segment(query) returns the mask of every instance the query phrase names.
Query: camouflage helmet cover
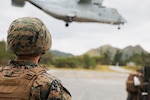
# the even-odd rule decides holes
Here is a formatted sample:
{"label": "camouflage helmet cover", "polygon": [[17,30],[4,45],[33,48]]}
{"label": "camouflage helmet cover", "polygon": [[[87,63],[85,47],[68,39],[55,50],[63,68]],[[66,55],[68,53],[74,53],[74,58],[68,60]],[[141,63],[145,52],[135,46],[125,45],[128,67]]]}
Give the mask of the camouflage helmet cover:
{"label": "camouflage helmet cover", "polygon": [[19,18],[13,21],[10,26],[8,30],[7,43],[7,51],[13,53],[17,55],[37,55],[41,53],[43,53],[51,47],[51,36],[48,30],[44,24],[40,19],[32,17],[22,17],[24,18]]}

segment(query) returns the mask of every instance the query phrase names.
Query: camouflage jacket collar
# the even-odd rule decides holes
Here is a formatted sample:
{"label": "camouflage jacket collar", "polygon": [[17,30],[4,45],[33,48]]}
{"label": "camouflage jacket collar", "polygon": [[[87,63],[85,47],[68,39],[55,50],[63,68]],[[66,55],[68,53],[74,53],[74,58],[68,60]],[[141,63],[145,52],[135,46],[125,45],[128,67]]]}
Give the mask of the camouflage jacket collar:
{"label": "camouflage jacket collar", "polygon": [[27,60],[11,60],[10,63],[12,65],[15,67],[18,66],[19,68],[19,66],[32,67],[32,68],[37,66],[39,65],[34,62]]}

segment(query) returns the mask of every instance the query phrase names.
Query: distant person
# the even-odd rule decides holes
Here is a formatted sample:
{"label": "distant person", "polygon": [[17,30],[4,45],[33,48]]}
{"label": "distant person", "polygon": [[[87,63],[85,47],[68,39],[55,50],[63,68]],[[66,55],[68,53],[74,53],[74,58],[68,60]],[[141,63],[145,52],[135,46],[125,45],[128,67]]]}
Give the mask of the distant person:
{"label": "distant person", "polygon": [[24,18],[19,18],[13,21],[10,26],[8,30],[7,43],[7,51],[16,55],[18,59],[14,60],[11,60],[8,65],[7,65],[0,67],[0,100],[71,100],[71,96],[69,92],[67,90],[62,84],[59,79],[56,78],[50,74],[47,73],[45,67],[40,65],[39,64],[40,59],[45,52],[51,47],[51,38],[50,34],[48,30],[44,24],[40,19],[32,17],[22,17]]}
{"label": "distant person", "polygon": [[142,73],[141,69],[139,69],[135,72],[130,73],[126,81],[126,85],[127,95],[127,100],[146,100],[141,98],[144,98],[142,97],[142,93],[144,90],[145,89],[143,80],[142,79]]}

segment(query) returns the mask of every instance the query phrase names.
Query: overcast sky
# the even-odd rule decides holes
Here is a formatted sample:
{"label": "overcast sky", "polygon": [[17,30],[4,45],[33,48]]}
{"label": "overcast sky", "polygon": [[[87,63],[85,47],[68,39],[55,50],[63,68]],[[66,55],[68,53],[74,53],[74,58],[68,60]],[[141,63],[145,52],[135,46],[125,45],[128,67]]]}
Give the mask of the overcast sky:
{"label": "overcast sky", "polygon": [[67,28],[66,29],[64,21],[58,20],[46,14],[37,8],[27,2],[24,8],[20,8],[11,6],[11,0],[2,0],[0,4],[0,40],[6,40],[7,32],[7,30],[11,22],[17,18],[22,17],[28,16],[32,16],[37,17],[43,20],[43,21],[47,26],[52,36],[52,41],[53,41],[51,49],[56,50],[63,51],[61,52],[71,53],[75,55],[79,55],[84,53],[91,49],[100,47],[100,46],[108,44],[121,49],[127,47],[125,46],[133,45],[131,46],[140,45],[147,51],[150,52],[150,1],[148,0],[104,0],[103,5],[107,7],[109,7],[116,8],[121,15],[127,20],[127,23],[123,26],[121,26],[121,30],[116,29],[118,26],[96,23],[79,23],[75,22],[71,23],[69,27]]}

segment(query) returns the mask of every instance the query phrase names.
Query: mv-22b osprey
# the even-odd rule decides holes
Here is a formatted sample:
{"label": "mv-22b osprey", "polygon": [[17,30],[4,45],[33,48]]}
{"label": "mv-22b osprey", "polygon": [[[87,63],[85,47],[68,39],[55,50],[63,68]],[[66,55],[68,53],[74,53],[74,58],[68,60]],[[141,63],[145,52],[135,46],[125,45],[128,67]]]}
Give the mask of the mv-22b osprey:
{"label": "mv-22b osprey", "polygon": [[102,4],[103,0],[12,0],[12,5],[17,6],[23,7],[25,5],[25,1],[27,1],[39,8],[48,14],[55,18],[62,20],[63,20],[67,23],[64,25],[69,26],[69,23],[74,22],[72,21],[81,22],[92,22],[105,23],[109,24],[116,25],[124,24],[126,21],[117,11],[116,9],[112,8],[110,8],[102,6]]}

